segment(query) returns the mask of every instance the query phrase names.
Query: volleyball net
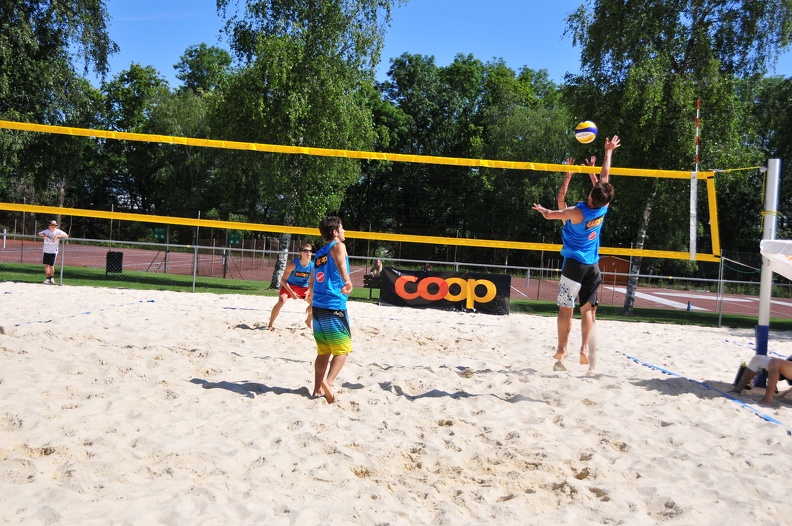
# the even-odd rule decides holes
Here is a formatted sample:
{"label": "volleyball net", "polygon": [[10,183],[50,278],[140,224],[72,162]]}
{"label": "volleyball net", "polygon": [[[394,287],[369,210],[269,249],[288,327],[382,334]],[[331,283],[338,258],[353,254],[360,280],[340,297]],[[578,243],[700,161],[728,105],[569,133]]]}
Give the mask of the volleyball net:
{"label": "volleyball net", "polygon": [[[0,120],[0,129],[125,141],[131,141],[293,155],[304,155],[367,160],[497,169],[552,172],[599,173],[602,167],[577,165],[431,156],[280,145],[183,137],[47,125]],[[689,181],[690,194],[690,231],[688,251],[659,250],[601,246],[600,254],[615,256],[658,258],[713,262],[719,261],[721,251],[717,215],[717,202],[715,184],[715,171],[686,171],[611,167],[611,175],[654,178],[675,179],[682,183]],[[197,228],[211,228],[268,233],[286,233],[318,237],[318,229],[314,227],[293,226],[154,215],[139,213],[108,211],[13,203],[0,203],[0,211],[84,217],[165,225],[178,225]],[[382,242],[431,244],[443,246],[559,252],[563,246],[557,243],[404,234],[388,232],[374,232],[346,230],[346,238]],[[696,244],[698,219],[698,184],[700,180],[705,183],[709,218],[711,252],[698,252]]]}

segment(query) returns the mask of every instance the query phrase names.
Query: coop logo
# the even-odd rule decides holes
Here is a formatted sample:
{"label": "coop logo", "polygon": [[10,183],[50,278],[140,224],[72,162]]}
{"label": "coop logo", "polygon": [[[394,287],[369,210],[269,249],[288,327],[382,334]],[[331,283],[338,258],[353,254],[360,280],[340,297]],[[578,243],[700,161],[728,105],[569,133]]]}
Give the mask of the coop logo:
{"label": "coop logo", "polygon": [[296,271],[295,273],[294,271],[294,276],[300,278],[306,278],[311,274],[308,272],[300,271]]}
{"label": "coop logo", "polygon": [[592,220],[586,223],[586,229],[589,229],[594,228],[602,224],[604,220],[604,216],[600,217]]}
{"label": "coop logo", "polygon": [[[473,309],[475,303],[488,303],[496,297],[497,291],[495,284],[489,280],[479,279],[464,279],[455,277],[444,279],[434,276],[419,280],[416,276],[403,275],[398,278],[394,285],[395,291],[398,296],[406,300],[412,300],[420,298],[430,301],[446,300],[452,302],[456,302],[464,300],[466,309]],[[482,286],[487,292],[482,295],[477,295]]]}

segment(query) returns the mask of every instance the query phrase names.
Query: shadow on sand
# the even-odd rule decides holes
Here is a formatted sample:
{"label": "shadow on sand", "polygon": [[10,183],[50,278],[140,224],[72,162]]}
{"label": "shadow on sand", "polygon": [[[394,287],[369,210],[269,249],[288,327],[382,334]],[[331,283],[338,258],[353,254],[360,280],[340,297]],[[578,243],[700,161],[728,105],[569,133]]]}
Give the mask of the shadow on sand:
{"label": "shadow on sand", "polygon": [[243,381],[237,382],[230,382],[226,381],[212,382],[197,378],[193,378],[189,382],[197,385],[201,385],[204,389],[224,389],[253,399],[257,395],[272,393],[277,395],[288,394],[310,397],[310,393],[308,387],[302,387],[298,389],[292,389],[280,387],[271,387],[260,383]]}

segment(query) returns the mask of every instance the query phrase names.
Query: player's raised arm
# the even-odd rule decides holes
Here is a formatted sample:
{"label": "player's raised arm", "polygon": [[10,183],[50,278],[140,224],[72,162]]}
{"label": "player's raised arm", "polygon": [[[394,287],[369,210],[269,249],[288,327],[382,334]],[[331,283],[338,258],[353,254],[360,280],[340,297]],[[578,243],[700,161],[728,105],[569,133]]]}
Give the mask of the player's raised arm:
{"label": "player's raised arm", "polygon": [[[569,183],[573,175],[573,172],[566,172],[564,179],[558,193],[557,198],[558,209],[563,209],[567,207],[565,199],[567,192]],[[571,166],[575,162],[573,158],[568,158],[566,164]]]}
{"label": "player's raised arm", "polygon": [[605,183],[609,183],[609,173],[611,165],[612,152],[620,146],[620,141],[618,136],[614,135],[610,140],[606,138],[605,149],[605,157],[600,174],[600,182]]}
{"label": "player's raised arm", "polygon": [[[591,156],[590,158],[584,161],[584,165],[587,166],[595,166],[596,164],[596,156]],[[590,178],[593,186],[595,184],[598,182],[598,178],[596,173],[589,173]]]}

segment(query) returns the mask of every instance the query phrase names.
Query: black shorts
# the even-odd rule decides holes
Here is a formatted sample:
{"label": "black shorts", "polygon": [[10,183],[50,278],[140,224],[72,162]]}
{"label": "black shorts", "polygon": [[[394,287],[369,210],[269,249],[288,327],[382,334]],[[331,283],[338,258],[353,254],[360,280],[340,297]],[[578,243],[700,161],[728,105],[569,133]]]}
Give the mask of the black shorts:
{"label": "black shorts", "polygon": [[581,306],[588,302],[593,307],[598,306],[598,288],[602,281],[598,264],[584,264],[572,258],[565,258],[562,270],[562,280],[559,289],[558,306],[574,307],[574,297],[578,296],[578,301]]}
{"label": "black shorts", "polygon": [[54,266],[57,254],[45,253],[43,253],[42,264],[50,266]]}

